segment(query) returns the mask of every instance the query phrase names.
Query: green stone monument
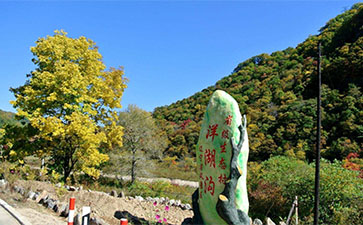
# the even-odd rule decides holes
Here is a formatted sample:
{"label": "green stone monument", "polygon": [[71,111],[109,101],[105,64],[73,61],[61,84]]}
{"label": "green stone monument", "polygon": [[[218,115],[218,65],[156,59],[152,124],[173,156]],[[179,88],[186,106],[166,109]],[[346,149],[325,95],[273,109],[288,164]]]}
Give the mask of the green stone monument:
{"label": "green stone monument", "polygon": [[237,102],[230,95],[223,91],[217,90],[212,95],[205,113],[196,150],[199,180],[198,196],[193,196],[193,202],[197,198],[197,205],[195,204],[199,211],[203,224],[248,224],[242,221],[248,220],[248,210],[249,206],[246,183],[248,153],[249,151],[245,117],[242,118]]}

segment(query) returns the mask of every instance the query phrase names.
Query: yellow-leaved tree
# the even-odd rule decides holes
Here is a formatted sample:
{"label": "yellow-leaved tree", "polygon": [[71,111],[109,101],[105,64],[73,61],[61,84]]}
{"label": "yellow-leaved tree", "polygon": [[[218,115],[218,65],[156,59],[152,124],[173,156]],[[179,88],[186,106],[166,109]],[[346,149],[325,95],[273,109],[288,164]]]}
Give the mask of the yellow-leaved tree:
{"label": "yellow-leaved tree", "polygon": [[99,177],[98,165],[108,160],[106,151],[116,146],[122,146],[122,127],[117,124],[118,117],[115,110],[121,107],[120,101],[127,82],[122,68],[118,69],[111,68],[107,71],[97,47],[93,41],[84,37],[74,38],[67,37],[67,33],[63,31],[55,31],[55,35],[37,39],[35,47],[30,48],[34,56],[32,60],[37,68],[28,75],[28,79],[23,86],[11,89],[17,99],[11,103],[17,110],[18,115],[26,118],[35,129],[39,132],[36,138],[40,139],[41,147],[40,151],[51,157],[49,168],[56,172],[63,174],[63,179],[65,182],[73,171],[81,171],[93,177]]}

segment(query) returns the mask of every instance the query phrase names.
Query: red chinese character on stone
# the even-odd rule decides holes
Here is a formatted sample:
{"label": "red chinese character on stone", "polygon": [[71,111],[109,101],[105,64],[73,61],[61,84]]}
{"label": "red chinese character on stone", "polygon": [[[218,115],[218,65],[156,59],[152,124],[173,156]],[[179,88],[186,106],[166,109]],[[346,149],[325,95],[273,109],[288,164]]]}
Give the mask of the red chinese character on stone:
{"label": "red chinese character on stone", "polygon": [[227,178],[225,174],[222,175],[222,173],[218,178],[219,183],[224,184],[226,184]]}
{"label": "red chinese character on stone", "polygon": [[209,139],[207,138],[212,137],[212,141],[214,141],[214,137],[219,135],[216,133],[218,126],[218,124],[214,124],[216,125],[209,125],[209,129],[207,131],[206,139]]}
{"label": "red chinese character on stone", "polygon": [[219,167],[224,170],[226,168],[226,164],[224,159],[223,156],[219,162]]}
{"label": "red chinese character on stone", "polygon": [[228,130],[223,130],[222,133],[222,138],[229,139],[229,137]]}
{"label": "red chinese character on stone", "polygon": [[210,149],[206,149],[205,151],[204,158],[205,165],[207,165],[207,164],[211,167],[215,168],[215,158],[216,152],[214,148],[212,151]]}
{"label": "red chinese character on stone", "polygon": [[221,148],[221,153],[226,153],[226,142],[224,142],[224,144],[220,146]]}
{"label": "red chinese character on stone", "polygon": [[199,183],[199,190],[200,198],[202,198],[203,186],[203,180],[202,182],[203,178],[202,176],[201,180],[202,179]]}
{"label": "red chinese character on stone", "polygon": [[226,125],[231,126],[232,118],[233,118],[230,114],[225,120],[225,124],[228,124]]}
{"label": "red chinese character on stone", "polygon": [[202,152],[203,152],[203,146],[201,146],[203,145],[199,146],[199,151]]}
{"label": "red chinese character on stone", "polygon": [[203,185],[204,189],[203,187],[204,193],[207,193],[207,181],[209,180],[207,176],[205,179],[203,177],[203,181],[204,187]]}
{"label": "red chinese character on stone", "polygon": [[[209,191],[212,196],[214,195],[215,187],[215,183],[212,178],[212,176],[209,176],[209,179],[208,176],[207,176],[204,182],[204,191],[206,194],[206,190],[207,188],[208,193]],[[207,182],[208,181],[209,181],[208,186],[208,187],[206,186]]]}

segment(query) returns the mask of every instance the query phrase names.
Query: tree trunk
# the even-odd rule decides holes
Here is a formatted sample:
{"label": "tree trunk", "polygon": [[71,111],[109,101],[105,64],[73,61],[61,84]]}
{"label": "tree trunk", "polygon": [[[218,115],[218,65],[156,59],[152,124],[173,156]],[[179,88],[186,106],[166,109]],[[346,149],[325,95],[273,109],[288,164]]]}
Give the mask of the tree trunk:
{"label": "tree trunk", "polygon": [[71,171],[69,170],[71,169],[65,168],[64,169],[64,175],[63,180],[65,184],[67,183],[67,179],[69,176]]}
{"label": "tree trunk", "polygon": [[73,170],[75,165],[78,161],[78,159],[73,160],[72,155],[73,157],[73,152],[72,154],[71,152],[70,157],[69,157],[64,160],[64,163],[63,167],[64,175],[63,180],[65,184],[67,182],[67,178],[71,175],[72,170]]}
{"label": "tree trunk", "polygon": [[136,152],[134,149],[132,152],[132,160],[131,175],[131,184],[133,184],[135,180],[135,172],[136,162],[136,158],[135,156]]}

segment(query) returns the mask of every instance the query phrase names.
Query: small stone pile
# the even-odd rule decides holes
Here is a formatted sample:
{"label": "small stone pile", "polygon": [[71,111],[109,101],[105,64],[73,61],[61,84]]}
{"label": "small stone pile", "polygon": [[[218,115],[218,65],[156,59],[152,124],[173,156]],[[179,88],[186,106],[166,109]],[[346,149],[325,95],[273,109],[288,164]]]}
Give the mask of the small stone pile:
{"label": "small stone pile", "polygon": [[[134,199],[141,202],[144,201],[151,202],[155,202],[158,204],[163,204],[165,205],[178,207],[182,209],[183,210],[192,210],[192,208],[190,204],[184,204],[180,201],[182,200],[169,199],[168,197],[154,197],[156,198],[148,197],[144,198],[141,196],[136,196],[134,197],[130,196],[125,197],[128,199]],[[110,195],[113,196],[111,191]]]}
{"label": "small stone pile", "polygon": [[[54,211],[58,216],[64,217],[68,217],[69,211],[69,203],[60,202],[55,196],[53,196],[44,190],[42,192],[36,191],[26,191],[23,187],[19,186],[14,186],[13,189],[16,192],[40,204],[49,209]],[[118,194],[116,190],[112,190],[109,195],[116,198],[125,198],[129,200],[134,200],[142,202],[149,202],[171,206],[178,207],[184,210],[192,210],[191,205],[182,203],[181,200],[170,199],[167,197],[148,197],[144,198],[141,196],[126,196],[122,191]],[[90,225],[106,225],[108,224],[98,217],[93,216],[90,220]],[[83,190],[82,186],[78,187],[64,185],[63,187],[69,191],[79,191]],[[81,211],[75,214],[74,221],[74,225],[81,224]],[[62,184],[56,184],[55,187],[62,187]],[[88,192],[98,192],[100,191],[96,191],[88,190]],[[100,193],[104,194],[108,193],[100,192]]]}
{"label": "small stone pile", "polygon": [[[264,223],[259,219],[257,218],[253,220],[253,223],[251,218],[250,222],[251,220],[251,225],[264,225]],[[276,225],[268,216],[266,219],[265,225]],[[286,225],[286,223],[281,221],[279,224],[280,225]]]}
{"label": "small stone pile", "polygon": [[[68,217],[69,211],[69,204],[67,203],[61,202],[44,190],[41,192],[26,191],[23,187],[18,186],[14,186],[13,189],[16,192],[24,196],[25,196],[29,199],[33,200],[39,204],[40,204],[49,209],[54,211],[58,216],[64,217]],[[109,225],[101,219],[94,216],[90,218],[90,225]],[[74,225],[80,225],[81,223],[81,212],[77,212],[75,215],[74,220]],[[70,188],[75,191],[76,189]]]}

